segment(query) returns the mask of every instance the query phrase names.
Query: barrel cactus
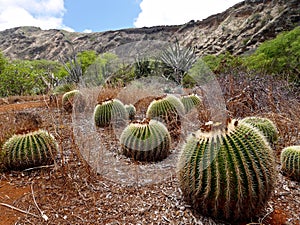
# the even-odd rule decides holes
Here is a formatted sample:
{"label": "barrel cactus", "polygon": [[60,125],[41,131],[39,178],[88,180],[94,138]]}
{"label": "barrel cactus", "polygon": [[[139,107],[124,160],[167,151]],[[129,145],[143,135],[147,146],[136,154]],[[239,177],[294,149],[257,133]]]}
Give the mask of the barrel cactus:
{"label": "barrel cactus", "polygon": [[108,99],[96,105],[93,116],[94,116],[94,121],[96,126],[99,127],[106,127],[112,125],[112,124],[117,125],[124,125],[127,118],[127,112],[124,105],[120,100],[116,99]]}
{"label": "barrel cactus", "polygon": [[170,151],[170,135],[167,129],[164,124],[158,121],[146,119],[142,121],[130,123],[123,131],[120,137],[120,141],[122,148],[122,153],[126,156],[135,160],[140,161],[148,161],[146,162],[155,161],[160,161],[167,157]]}
{"label": "barrel cactus", "polygon": [[7,169],[12,169],[16,170],[45,165],[53,163],[55,154],[58,150],[58,145],[56,141],[53,136],[44,130],[41,129],[36,131],[25,134],[20,134],[14,135],[5,142],[2,148],[2,154],[1,158],[3,163]]}
{"label": "barrel cactus", "polygon": [[186,143],[183,147],[177,166],[177,174],[182,192],[186,201],[194,207],[198,212],[218,219],[222,219],[230,221],[235,221],[247,219],[257,214],[264,206],[273,191],[276,180],[275,158],[269,144],[258,129],[246,123],[234,120],[229,122],[224,130],[206,131],[207,132],[198,131],[189,136]]}
{"label": "barrel cactus", "polygon": [[185,113],[188,113],[196,107],[197,107],[201,104],[201,100],[199,96],[195,94],[189,94],[191,95],[184,96],[183,95],[180,99],[183,104],[185,109]]}
{"label": "barrel cactus", "polygon": [[290,146],[283,149],[280,156],[281,165],[281,169],[284,173],[285,174],[295,180],[300,181],[300,145],[296,146]]}
{"label": "barrel cactus", "polygon": [[84,111],[85,105],[85,101],[84,101],[82,93],[78,90],[71,90],[73,91],[66,92],[62,97],[62,106],[64,110],[70,113],[71,112],[72,112],[75,100],[78,106],[76,109],[77,109],[81,112]]}
{"label": "barrel cactus", "polygon": [[276,126],[271,120],[267,118],[257,117],[247,117],[242,120],[242,121],[250,124],[253,126],[254,126],[260,130],[270,143],[274,143],[278,138],[278,131]]}
{"label": "barrel cactus", "polygon": [[125,108],[128,114],[128,118],[131,120],[134,120],[136,113],[136,109],[134,105],[130,104],[129,105],[125,105]]}
{"label": "barrel cactus", "polygon": [[147,118],[160,120],[161,122],[165,123],[172,137],[177,137],[180,132],[181,122],[181,118],[184,114],[185,111],[182,103],[178,98],[173,95],[166,95],[161,97],[160,97],[153,100],[148,107],[146,114]]}

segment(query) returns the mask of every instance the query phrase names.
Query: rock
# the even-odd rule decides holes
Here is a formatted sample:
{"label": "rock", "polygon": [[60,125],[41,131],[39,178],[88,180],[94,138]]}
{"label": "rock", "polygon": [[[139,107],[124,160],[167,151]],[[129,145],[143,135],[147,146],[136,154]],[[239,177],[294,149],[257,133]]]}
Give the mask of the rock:
{"label": "rock", "polygon": [[173,41],[178,40],[184,46],[195,46],[198,55],[213,54],[218,54],[228,51],[234,54],[242,54],[246,51],[255,49],[261,42],[273,38],[280,32],[290,30],[300,25],[300,0],[248,0],[239,3],[219,14],[213,15],[201,21],[196,21],[192,20],[187,23],[182,25],[166,26],[160,26],[126,29],[102,32],[85,33],[71,32],[56,29],[44,30],[34,27],[18,27],[5,30],[0,32],[0,49],[4,55],[12,59],[41,59],[56,60],[70,56],[72,49],[69,43],[72,43],[76,51],[91,50],[95,50],[98,54],[112,49],[123,44],[143,40],[150,40]]}

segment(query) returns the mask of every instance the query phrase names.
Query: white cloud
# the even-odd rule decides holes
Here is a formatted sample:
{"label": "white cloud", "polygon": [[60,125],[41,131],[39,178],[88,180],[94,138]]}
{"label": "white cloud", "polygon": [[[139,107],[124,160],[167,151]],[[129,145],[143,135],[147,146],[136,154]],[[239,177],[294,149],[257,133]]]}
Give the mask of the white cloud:
{"label": "white cloud", "polygon": [[82,32],[85,33],[91,33],[94,32],[90,29],[86,29]]}
{"label": "white cloud", "polygon": [[42,29],[64,29],[69,31],[73,31],[73,29],[65,26],[63,23],[63,16],[65,11],[64,4],[64,0],[0,0],[0,6],[1,4],[0,13],[0,30],[4,30],[10,28],[21,26],[34,26],[39,27]]}
{"label": "white cloud", "polygon": [[199,20],[204,19],[213,14],[219,13],[223,11],[237,3],[243,0],[143,0],[140,4],[141,11],[134,23],[136,27],[150,26],[161,25],[176,25],[183,24],[191,20]]}

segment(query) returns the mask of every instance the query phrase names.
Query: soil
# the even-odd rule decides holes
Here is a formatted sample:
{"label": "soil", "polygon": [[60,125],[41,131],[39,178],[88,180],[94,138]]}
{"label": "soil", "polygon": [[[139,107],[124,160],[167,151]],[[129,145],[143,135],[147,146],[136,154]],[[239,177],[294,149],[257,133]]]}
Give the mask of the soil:
{"label": "soil", "polygon": [[[201,216],[193,211],[182,199],[176,176],[171,176],[162,182],[146,185],[133,185],[129,186],[109,180],[95,173],[82,159],[72,139],[72,123],[71,114],[65,112],[59,108],[49,106],[47,101],[39,99],[34,101],[25,101],[18,103],[12,103],[0,105],[0,121],[6,121],[8,117],[12,116],[17,112],[24,111],[40,115],[43,121],[39,126],[55,135],[62,147],[60,154],[57,159],[55,164],[41,168],[33,168],[27,171],[5,171],[0,173],[0,225],[21,224],[225,224],[224,222]],[[264,224],[277,225],[281,224],[294,225],[300,225],[300,183],[292,180],[280,173],[279,158],[277,153],[278,179],[274,194],[261,214],[254,218],[237,224]],[[0,130],[6,126],[0,124]]]}

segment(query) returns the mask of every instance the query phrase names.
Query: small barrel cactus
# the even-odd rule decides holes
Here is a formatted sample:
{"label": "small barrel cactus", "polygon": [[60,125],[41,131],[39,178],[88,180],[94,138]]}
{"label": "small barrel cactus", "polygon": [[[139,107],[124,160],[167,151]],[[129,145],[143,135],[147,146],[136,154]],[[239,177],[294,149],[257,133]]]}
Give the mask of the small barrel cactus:
{"label": "small barrel cactus", "polygon": [[134,105],[130,104],[129,105],[125,105],[125,108],[128,114],[128,118],[131,120],[134,120],[136,113],[136,109]]}
{"label": "small barrel cactus", "polygon": [[140,122],[134,122],[128,125],[123,131],[120,138],[120,142],[122,147],[122,153],[126,156],[135,160],[140,161],[148,161],[146,162],[155,161],[160,161],[167,157],[170,151],[170,141],[171,143],[170,135],[167,129],[164,124],[158,121],[146,119]]}
{"label": "small barrel cactus", "polygon": [[18,170],[23,169],[50,164],[54,162],[54,157],[58,150],[58,145],[53,136],[46,131],[41,129],[36,131],[25,134],[14,135],[4,143],[2,152],[1,156],[3,163],[7,169],[11,169]]}
{"label": "small barrel cactus", "polygon": [[71,112],[72,112],[75,101],[78,102],[78,106],[77,108],[80,112],[84,111],[85,105],[85,101],[84,101],[82,93],[78,90],[71,90],[73,91],[66,92],[62,97],[62,106],[64,110],[70,113]]}
{"label": "small barrel cactus", "polygon": [[199,131],[189,136],[186,143],[183,147],[178,163],[177,168],[178,177],[181,189],[186,200],[190,204],[201,213],[218,219],[222,219],[232,221],[243,220],[252,217],[262,209],[273,191],[276,180],[275,158],[269,144],[258,129],[246,123],[233,120],[227,126],[224,130],[219,129],[214,131],[209,131],[205,132]]}
{"label": "small barrel cactus", "polygon": [[196,107],[197,107],[201,104],[201,100],[199,96],[195,94],[189,94],[191,95],[184,96],[183,95],[180,99],[183,104],[185,109],[185,113],[188,113]]}
{"label": "small barrel cactus", "polygon": [[283,149],[280,156],[281,166],[281,170],[288,176],[297,181],[300,181],[300,145],[296,146],[290,146]]}
{"label": "small barrel cactus", "polygon": [[181,126],[181,118],[184,114],[185,110],[183,105],[181,101],[176,97],[173,95],[165,95],[167,96],[159,97],[152,101],[148,107],[146,114],[146,117],[150,119],[155,119],[160,120],[164,123],[165,123],[172,137],[177,137]]}
{"label": "small barrel cactus", "polygon": [[242,121],[248,123],[257,128],[260,130],[270,143],[274,143],[278,138],[278,131],[276,126],[271,120],[267,118],[257,117],[247,117],[242,120]]}
{"label": "small barrel cactus", "polygon": [[120,100],[116,99],[109,99],[111,100],[106,100],[96,105],[95,109],[94,110],[94,121],[96,126],[99,127],[105,127],[109,126],[113,124],[117,125],[121,125],[125,124],[127,117],[127,112],[124,105]]}

